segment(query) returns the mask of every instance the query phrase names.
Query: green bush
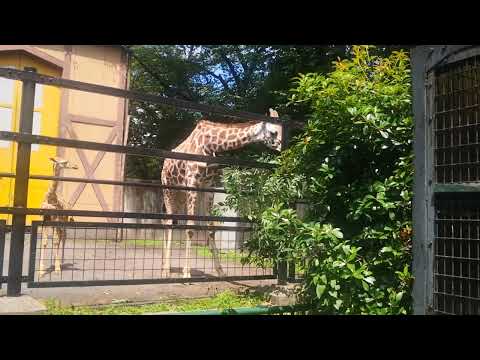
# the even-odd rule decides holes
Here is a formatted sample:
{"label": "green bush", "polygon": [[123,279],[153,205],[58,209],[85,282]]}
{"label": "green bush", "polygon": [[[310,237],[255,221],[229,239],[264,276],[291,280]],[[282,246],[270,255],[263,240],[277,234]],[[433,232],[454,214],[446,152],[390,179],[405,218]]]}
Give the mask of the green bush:
{"label": "green bush", "polygon": [[[289,106],[301,105],[311,110],[304,133],[293,139],[292,145],[273,161],[279,165],[274,174],[261,170],[241,171],[235,168],[225,172],[224,180],[228,194],[226,204],[252,219],[256,225],[254,234],[245,246],[252,260],[292,260],[305,264],[303,299],[319,312],[341,314],[405,314],[411,311],[410,291],[412,279],[410,272],[411,252],[411,206],[413,173],[411,95],[409,60],[406,52],[395,52],[384,58],[370,54],[372,46],[354,46],[351,60],[337,60],[334,71],[326,75],[312,73],[298,76]],[[299,219],[291,204],[300,199],[310,204],[305,218]]]}

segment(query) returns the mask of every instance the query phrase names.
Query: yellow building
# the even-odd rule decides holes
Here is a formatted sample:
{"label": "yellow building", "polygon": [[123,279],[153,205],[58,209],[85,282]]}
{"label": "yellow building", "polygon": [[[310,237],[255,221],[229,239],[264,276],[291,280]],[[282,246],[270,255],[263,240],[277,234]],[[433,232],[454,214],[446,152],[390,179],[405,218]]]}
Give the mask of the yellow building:
{"label": "yellow building", "polygon": [[[36,90],[33,125],[33,134],[115,144],[125,144],[127,140],[128,120],[128,101],[122,98],[64,89],[38,84]],[[33,67],[41,74],[107,86],[128,89],[128,55],[121,46],[65,45],[0,45],[0,67],[9,67],[22,70],[26,67]],[[32,146],[30,173],[38,175],[53,175],[52,163],[48,159],[53,156],[59,156],[68,160],[77,165],[80,169],[64,171],[63,176],[98,179],[123,180],[125,155],[95,151],[56,147],[36,144]],[[64,182],[59,185],[60,194],[74,209],[112,211],[123,211],[123,192],[121,186],[117,186]],[[0,131],[18,131],[19,127],[21,96],[21,82],[0,78]],[[0,140],[0,172],[14,173],[16,161],[16,143]],[[30,180],[29,185],[28,207],[39,208],[50,182],[42,180]],[[0,206],[13,206],[14,179],[4,178],[0,180]],[[0,213],[0,218],[11,222],[11,217]],[[40,219],[36,216],[29,216],[28,221]]]}

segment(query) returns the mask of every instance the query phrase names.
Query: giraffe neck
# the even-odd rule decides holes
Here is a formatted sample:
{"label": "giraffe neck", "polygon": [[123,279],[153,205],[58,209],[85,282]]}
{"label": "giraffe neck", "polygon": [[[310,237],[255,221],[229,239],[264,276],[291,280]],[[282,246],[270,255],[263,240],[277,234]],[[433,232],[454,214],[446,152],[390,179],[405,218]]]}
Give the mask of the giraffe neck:
{"label": "giraffe neck", "polygon": [[197,146],[203,150],[202,152],[206,155],[212,155],[226,151],[235,150],[243,147],[249,144],[262,141],[260,134],[261,134],[264,123],[260,122],[252,123],[251,125],[245,124],[232,124],[228,126],[205,122],[199,129],[201,131],[199,136],[197,136]]}
{"label": "giraffe neck", "polygon": [[[58,202],[58,197],[57,192],[58,186],[58,182],[57,180],[53,180],[48,189],[46,196],[47,203],[52,204],[54,204]],[[54,166],[54,176],[60,176],[60,168],[56,166]]]}

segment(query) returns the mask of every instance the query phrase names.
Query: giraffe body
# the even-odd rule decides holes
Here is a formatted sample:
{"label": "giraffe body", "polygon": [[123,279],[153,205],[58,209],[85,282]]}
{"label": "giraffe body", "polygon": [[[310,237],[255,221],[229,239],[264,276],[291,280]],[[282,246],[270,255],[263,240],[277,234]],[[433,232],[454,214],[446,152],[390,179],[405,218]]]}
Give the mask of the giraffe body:
{"label": "giraffe body", "polygon": [[[227,124],[201,120],[186,140],[172,151],[199,155],[214,156],[222,152],[238,149],[252,143],[263,143],[272,148],[279,151],[281,147],[282,129],[281,125],[263,122],[255,122]],[[173,159],[165,159],[161,176],[162,184],[192,187],[211,187],[220,174],[219,167],[202,162]],[[168,214],[180,214],[195,215],[198,204],[198,193],[194,191],[184,191],[168,189],[164,189],[163,194],[165,209]],[[162,269],[164,277],[170,275],[170,265],[172,232],[170,228],[167,232],[167,238],[165,244]],[[190,260],[191,242],[194,234],[193,230],[186,230],[186,242],[185,265],[183,269],[183,278],[190,278]],[[213,255],[216,269],[219,275],[223,275],[215,243],[214,233],[210,232],[207,241]],[[213,206],[213,193],[206,193],[207,201],[207,210],[209,214]],[[270,110],[270,116],[279,117],[275,111]],[[188,226],[195,223],[191,220],[187,220]]]}
{"label": "giraffe body", "polygon": [[[61,263],[63,263],[64,253],[64,249],[66,238],[66,230],[62,227],[54,227],[52,235],[53,243],[53,249],[55,252],[55,263],[54,268],[56,273],[61,272]],[[58,180],[53,180],[45,196],[44,201],[41,205],[41,209],[48,209],[65,210],[70,208],[64,200],[57,194],[58,184]],[[44,276],[46,272],[44,263],[45,253],[48,243],[48,231],[44,226],[42,233],[42,238],[40,254],[39,269],[39,275],[40,277]],[[64,169],[77,169],[76,165],[69,165],[68,161],[57,157],[49,159],[53,162],[54,176],[60,176],[61,170]],[[62,222],[73,221],[73,218],[63,215],[43,215],[43,221],[57,221]],[[60,247],[62,245],[62,252],[61,261],[59,255]]]}

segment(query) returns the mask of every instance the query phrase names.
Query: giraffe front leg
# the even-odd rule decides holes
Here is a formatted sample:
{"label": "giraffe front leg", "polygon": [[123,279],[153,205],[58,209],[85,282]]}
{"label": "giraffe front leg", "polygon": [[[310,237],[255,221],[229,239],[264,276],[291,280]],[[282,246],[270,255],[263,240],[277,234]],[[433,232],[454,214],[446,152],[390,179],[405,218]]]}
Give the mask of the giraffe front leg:
{"label": "giraffe front leg", "polygon": [[58,274],[61,272],[61,265],[60,258],[59,254],[63,236],[63,230],[61,229],[55,228],[54,235],[55,261],[55,273]]}
{"label": "giraffe front leg", "polygon": [[[185,263],[183,271],[183,278],[190,278],[191,276],[190,260],[191,252],[191,248],[192,238],[194,237],[194,233],[193,229],[188,229],[187,227],[186,232],[186,242],[185,259]],[[197,194],[192,191],[187,191],[187,215],[195,215],[196,213],[197,198]],[[188,220],[187,223],[188,226],[194,225],[194,220]]]}
{"label": "giraffe front leg", "polygon": [[[166,241],[164,241],[164,252],[162,258],[163,258],[162,265],[162,277],[170,277],[171,255],[171,247],[173,234],[173,230],[171,228],[167,228],[169,229],[166,229]],[[168,223],[171,224],[170,220]]]}
{"label": "giraffe front leg", "polygon": [[[172,219],[167,219],[162,221],[162,223],[169,226],[166,230],[166,237],[164,237],[163,246],[162,257],[162,261],[161,276],[166,278],[170,277],[171,259],[171,255],[172,249],[171,249],[173,237],[173,231],[171,227],[173,223]],[[167,214],[173,214],[177,211],[175,204],[175,193],[169,189],[165,189],[163,194],[165,209]]]}
{"label": "giraffe front leg", "polygon": [[[222,268],[219,256],[219,252],[216,246],[215,237],[215,230],[209,230],[208,233],[207,243],[212,254],[214,263],[215,269],[219,277],[225,277],[225,273]],[[207,195],[207,214],[211,216],[214,203],[214,196],[212,192]],[[209,221],[207,225],[211,226],[215,225],[213,221]]]}
{"label": "giraffe front leg", "polygon": [[[191,245],[192,239],[194,236],[194,231],[191,229],[186,229],[186,241],[185,260],[185,264],[183,270],[183,278],[190,278],[191,276],[190,262],[191,250]],[[187,224],[188,225],[193,225],[194,223],[193,221],[189,220],[188,219]]]}
{"label": "giraffe front leg", "polygon": [[40,252],[39,267],[39,277],[43,277],[46,273],[44,261],[45,261],[45,251],[48,244],[48,228],[47,228],[43,226],[42,231],[42,236]]}
{"label": "giraffe front leg", "polygon": [[[208,234],[208,245],[213,257],[213,258],[215,269],[219,277],[225,277],[226,275],[223,269],[220,261],[219,252],[216,246],[215,237],[215,231],[209,231]],[[213,222],[209,222],[209,226],[211,226],[215,224]]]}

